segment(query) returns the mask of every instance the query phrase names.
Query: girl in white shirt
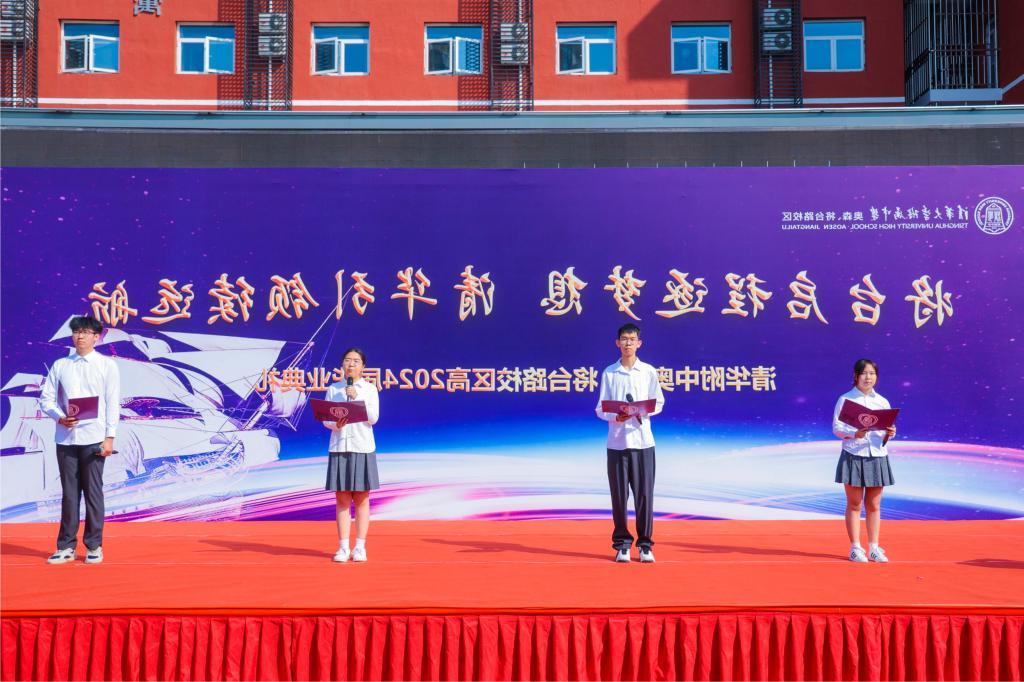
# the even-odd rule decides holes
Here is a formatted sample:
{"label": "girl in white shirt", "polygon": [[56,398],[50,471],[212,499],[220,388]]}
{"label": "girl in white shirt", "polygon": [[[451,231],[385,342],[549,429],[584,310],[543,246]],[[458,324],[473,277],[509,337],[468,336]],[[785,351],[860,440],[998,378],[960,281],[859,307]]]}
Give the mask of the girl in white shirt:
{"label": "girl in white shirt", "polygon": [[[858,429],[839,420],[839,415],[845,401],[850,400],[870,409],[890,409],[890,403],[874,390],[879,374],[877,363],[868,359],[859,359],[854,366],[854,388],[841,396],[836,404],[833,417],[833,433],[843,440],[843,447],[837,467],[835,481],[844,484],[847,501],[845,515],[846,527],[851,544],[849,559],[855,562],[888,562],[886,554],[879,545],[880,509],[883,488],[895,483],[885,444],[896,434],[895,426],[882,430]],[[866,555],[860,543],[860,518],[862,505],[866,508],[866,517],[869,551]]]}
{"label": "girl in white shirt", "polygon": [[[361,378],[365,364],[365,354],[359,348],[350,348],[343,354],[342,367],[347,379],[343,382],[335,382],[328,388],[325,399],[334,402],[361,401],[365,403],[368,421],[348,424],[344,417],[336,422],[323,422],[324,426],[332,431],[329,450],[326,489],[336,492],[336,515],[339,540],[339,549],[332,560],[345,563],[350,559],[357,562],[365,562],[367,558],[365,542],[369,524],[370,505],[369,501],[370,491],[380,488],[372,426],[377,422],[379,415],[379,398],[376,385]],[[356,513],[356,546],[350,550],[350,508],[354,502]]]}

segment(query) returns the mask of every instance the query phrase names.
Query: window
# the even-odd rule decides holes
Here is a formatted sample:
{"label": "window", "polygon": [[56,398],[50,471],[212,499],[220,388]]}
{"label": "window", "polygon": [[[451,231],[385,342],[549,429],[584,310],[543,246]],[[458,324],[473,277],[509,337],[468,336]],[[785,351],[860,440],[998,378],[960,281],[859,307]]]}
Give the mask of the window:
{"label": "window", "polygon": [[672,73],[728,73],[731,68],[730,50],[731,46],[730,34],[731,30],[729,25],[684,25],[680,24],[671,26]]}
{"label": "window", "polygon": [[864,22],[860,20],[848,21],[804,21],[804,62],[806,71],[863,71],[865,66],[864,47]]}
{"label": "window", "polygon": [[327,75],[367,75],[369,71],[369,25],[332,26],[313,26],[313,50],[312,61],[314,74]]}
{"label": "window", "polygon": [[463,25],[452,26],[427,26],[426,31],[426,43],[425,47],[426,73],[446,75],[482,74],[482,47],[483,31],[481,26]]}
{"label": "window", "polygon": [[556,30],[558,53],[558,74],[615,74],[615,25],[590,25],[588,26],[558,26]]}
{"label": "window", "polygon": [[62,46],[62,62],[64,71],[86,73],[94,72],[107,73],[114,73],[118,71],[119,63],[119,25],[115,23],[63,23],[62,28],[63,33]]}
{"label": "window", "polygon": [[178,73],[209,74],[207,73],[233,73],[235,57],[235,38],[233,26],[210,25],[178,25]]}

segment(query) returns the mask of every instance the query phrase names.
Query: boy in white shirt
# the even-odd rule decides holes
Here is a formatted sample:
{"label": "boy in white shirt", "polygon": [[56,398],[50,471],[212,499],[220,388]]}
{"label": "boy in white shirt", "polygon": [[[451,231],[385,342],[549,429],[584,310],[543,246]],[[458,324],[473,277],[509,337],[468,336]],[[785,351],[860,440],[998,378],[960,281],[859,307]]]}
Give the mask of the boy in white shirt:
{"label": "boy in white shirt", "polygon": [[[618,329],[616,344],[621,354],[620,360],[606,368],[602,374],[600,393],[596,409],[597,417],[608,422],[607,453],[607,466],[614,524],[612,539],[616,562],[629,562],[633,538],[627,526],[627,509],[629,492],[632,488],[636,513],[637,542],[641,562],[653,564],[653,494],[655,475],[655,444],[649,417],[659,414],[663,410],[664,398],[656,368],[639,360],[636,353],[642,344],[639,327],[630,323]],[[636,402],[651,399],[656,401],[655,410],[647,417],[605,413],[601,404],[604,400]]]}
{"label": "boy in white shirt", "polygon": [[[61,520],[56,552],[47,559],[48,563],[59,564],[75,560],[78,527],[80,522],[80,500],[84,494],[86,506],[86,521],[83,542],[87,548],[85,563],[99,563],[103,561],[102,540],[105,511],[103,492],[103,469],[106,458],[113,454],[113,444],[120,415],[119,372],[114,361],[94,350],[104,328],[98,319],[87,316],[77,316],[70,320],[74,352],[56,361],[48,373],[41,390],[40,405],[44,413],[56,420],[56,455],[63,494]],[[67,414],[70,399],[98,397],[97,418],[80,420]]]}

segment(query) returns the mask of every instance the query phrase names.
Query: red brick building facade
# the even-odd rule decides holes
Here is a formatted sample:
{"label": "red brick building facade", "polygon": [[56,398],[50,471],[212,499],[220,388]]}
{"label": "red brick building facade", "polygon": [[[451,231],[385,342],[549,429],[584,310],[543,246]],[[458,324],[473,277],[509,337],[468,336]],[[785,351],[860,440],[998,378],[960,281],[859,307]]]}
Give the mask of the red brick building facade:
{"label": "red brick building facade", "polygon": [[[367,110],[380,111],[514,109],[595,111],[786,106],[899,106],[940,101],[908,94],[908,5],[926,0],[774,0],[611,0],[275,0],[40,0],[24,0],[35,13],[27,40],[7,35],[3,55],[4,105],[62,108]],[[1009,28],[1024,26],[1024,1],[960,0],[966,5],[992,6],[975,43],[964,47],[967,62],[981,50],[986,53],[963,68],[967,75],[942,102],[1024,103],[1024,49]],[[793,45],[770,69],[762,49],[767,13],[785,3],[793,6],[789,29]],[[501,24],[526,24],[521,65],[501,67]],[[274,13],[287,15],[281,32],[264,35],[258,18]],[[784,82],[784,69],[793,67],[792,93],[765,96],[765,88]],[[20,0],[4,0],[6,22]],[[279,57],[260,55],[275,39]],[[19,83],[33,67],[36,81]]]}

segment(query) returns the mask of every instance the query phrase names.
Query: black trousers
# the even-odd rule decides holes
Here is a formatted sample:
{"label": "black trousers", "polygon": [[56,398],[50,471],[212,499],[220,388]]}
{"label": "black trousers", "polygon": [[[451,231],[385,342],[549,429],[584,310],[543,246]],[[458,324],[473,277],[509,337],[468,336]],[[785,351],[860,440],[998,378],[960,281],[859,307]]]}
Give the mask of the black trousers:
{"label": "black trousers", "polygon": [[653,546],[653,496],[655,477],[655,447],[645,449],[607,450],[607,466],[614,525],[612,537],[612,545],[616,550],[629,549],[634,539],[627,526],[628,513],[627,509],[629,493],[632,489],[636,514],[637,546],[641,548],[649,548]]}
{"label": "black trousers", "polygon": [[80,521],[80,501],[84,493],[86,512],[86,522],[83,540],[87,550],[101,547],[105,512],[103,492],[103,473],[105,458],[100,456],[101,443],[88,445],[56,445],[56,455],[63,494],[61,520],[57,543],[57,549],[75,548],[77,543],[77,533]]}

